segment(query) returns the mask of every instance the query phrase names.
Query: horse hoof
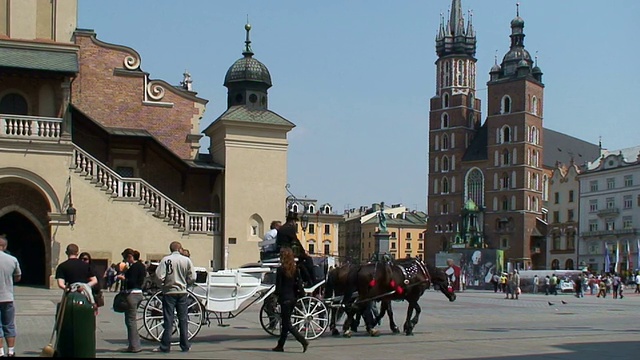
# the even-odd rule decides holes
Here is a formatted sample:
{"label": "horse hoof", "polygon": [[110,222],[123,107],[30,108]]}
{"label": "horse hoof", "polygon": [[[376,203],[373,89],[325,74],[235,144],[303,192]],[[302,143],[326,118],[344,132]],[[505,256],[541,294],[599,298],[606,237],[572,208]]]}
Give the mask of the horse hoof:
{"label": "horse hoof", "polygon": [[414,333],[412,332],[408,332],[407,331],[406,336],[414,336]]}
{"label": "horse hoof", "polygon": [[352,334],[351,331],[345,331],[343,335],[343,337],[347,338],[351,338]]}
{"label": "horse hoof", "polygon": [[396,327],[391,329],[393,334],[399,334],[400,332],[399,328]]}
{"label": "horse hoof", "polygon": [[376,329],[373,329],[369,331],[369,335],[372,337],[376,337],[379,336],[380,332],[380,331]]}

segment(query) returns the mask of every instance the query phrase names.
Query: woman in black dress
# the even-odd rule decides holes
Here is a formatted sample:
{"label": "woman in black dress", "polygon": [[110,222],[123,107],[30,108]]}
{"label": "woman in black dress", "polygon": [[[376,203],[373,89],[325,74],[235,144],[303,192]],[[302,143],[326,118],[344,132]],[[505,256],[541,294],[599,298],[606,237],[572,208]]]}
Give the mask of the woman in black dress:
{"label": "woman in black dress", "polygon": [[128,347],[120,351],[130,353],[137,353],[141,351],[141,346],[140,337],[138,333],[137,316],[137,310],[139,303],[143,300],[142,288],[146,275],[146,268],[144,264],[140,259],[140,252],[132,249],[126,249],[122,254],[124,260],[130,265],[124,274],[118,275],[119,279],[123,281],[123,285],[127,295],[128,309],[125,313],[125,324],[127,329],[128,339]]}
{"label": "woman in black dress", "polygon": [[297,300],[297,289],[300,284],[301,280],[297,270],[293,252],[290,248],[282,248],[280,255],[281,266],[277,269],[276,276],[276,287],[275,291],[281,310],[281,334],[277,346],[272,349],[273,351],[282,352],[289,332],[303,345],[303,352],[306,352],[308,345],[308,341],[292,326],[291,319],[292,310]]}

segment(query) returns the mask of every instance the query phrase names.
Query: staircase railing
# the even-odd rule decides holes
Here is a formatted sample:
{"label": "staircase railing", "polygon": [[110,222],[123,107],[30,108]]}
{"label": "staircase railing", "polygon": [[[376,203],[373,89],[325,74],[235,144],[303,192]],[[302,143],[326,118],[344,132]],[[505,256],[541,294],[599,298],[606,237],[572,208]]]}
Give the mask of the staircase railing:
{"label": "staircase railing", "polygon": [[221,218],[219,213],[199,212],[190,212],[151,185],[141,178],[124,178],[79,147],[74,146],[74,170],[84,176],[103,190],[111,197],[125,200],[136,201],[142,206],[152,212],[155,217],[162,219],[175,228],[186,233],[192,233],[211,234],[216,235],[220,234]]}

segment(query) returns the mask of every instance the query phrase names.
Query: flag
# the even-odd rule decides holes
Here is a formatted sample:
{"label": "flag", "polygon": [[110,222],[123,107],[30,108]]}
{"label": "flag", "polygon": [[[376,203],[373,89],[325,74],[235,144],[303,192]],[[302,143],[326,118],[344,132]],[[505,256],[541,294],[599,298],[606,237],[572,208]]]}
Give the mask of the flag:
{"label": "flag", "polygon": [[638,239],[637,240],[637,269],[640,269],[640,238]]}
{"label": "flag", "polygon": [[615,267],[614,272],[619,273],[620,269],[619,270],[620,260],[620,243],[618,239],[616,242],[616,252]]}
{"label": "flag", "polygon": [[630,248],[629,240],[626,240],[626,244],[627,262],[627,269],[624,270],[633,270],[633,264],[631,255]]}
{"label": "flag", "polygon": [[605,273],[608,273],[610,270],[611,262],[608,247],[606,242],[605,245],[605,264],[604,269]]}

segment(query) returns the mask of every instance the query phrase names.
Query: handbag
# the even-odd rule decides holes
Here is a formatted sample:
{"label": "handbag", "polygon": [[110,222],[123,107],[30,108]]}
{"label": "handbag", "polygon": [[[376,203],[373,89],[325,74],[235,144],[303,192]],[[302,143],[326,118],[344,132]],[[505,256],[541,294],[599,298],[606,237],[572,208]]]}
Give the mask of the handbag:
{"label": "handbag", "polygon": [[127,300],[128,293],[124,292],[120,292],[114,297],[113,306],[113,310],[118,313],[123,313],[129,310],[129,304]]}

